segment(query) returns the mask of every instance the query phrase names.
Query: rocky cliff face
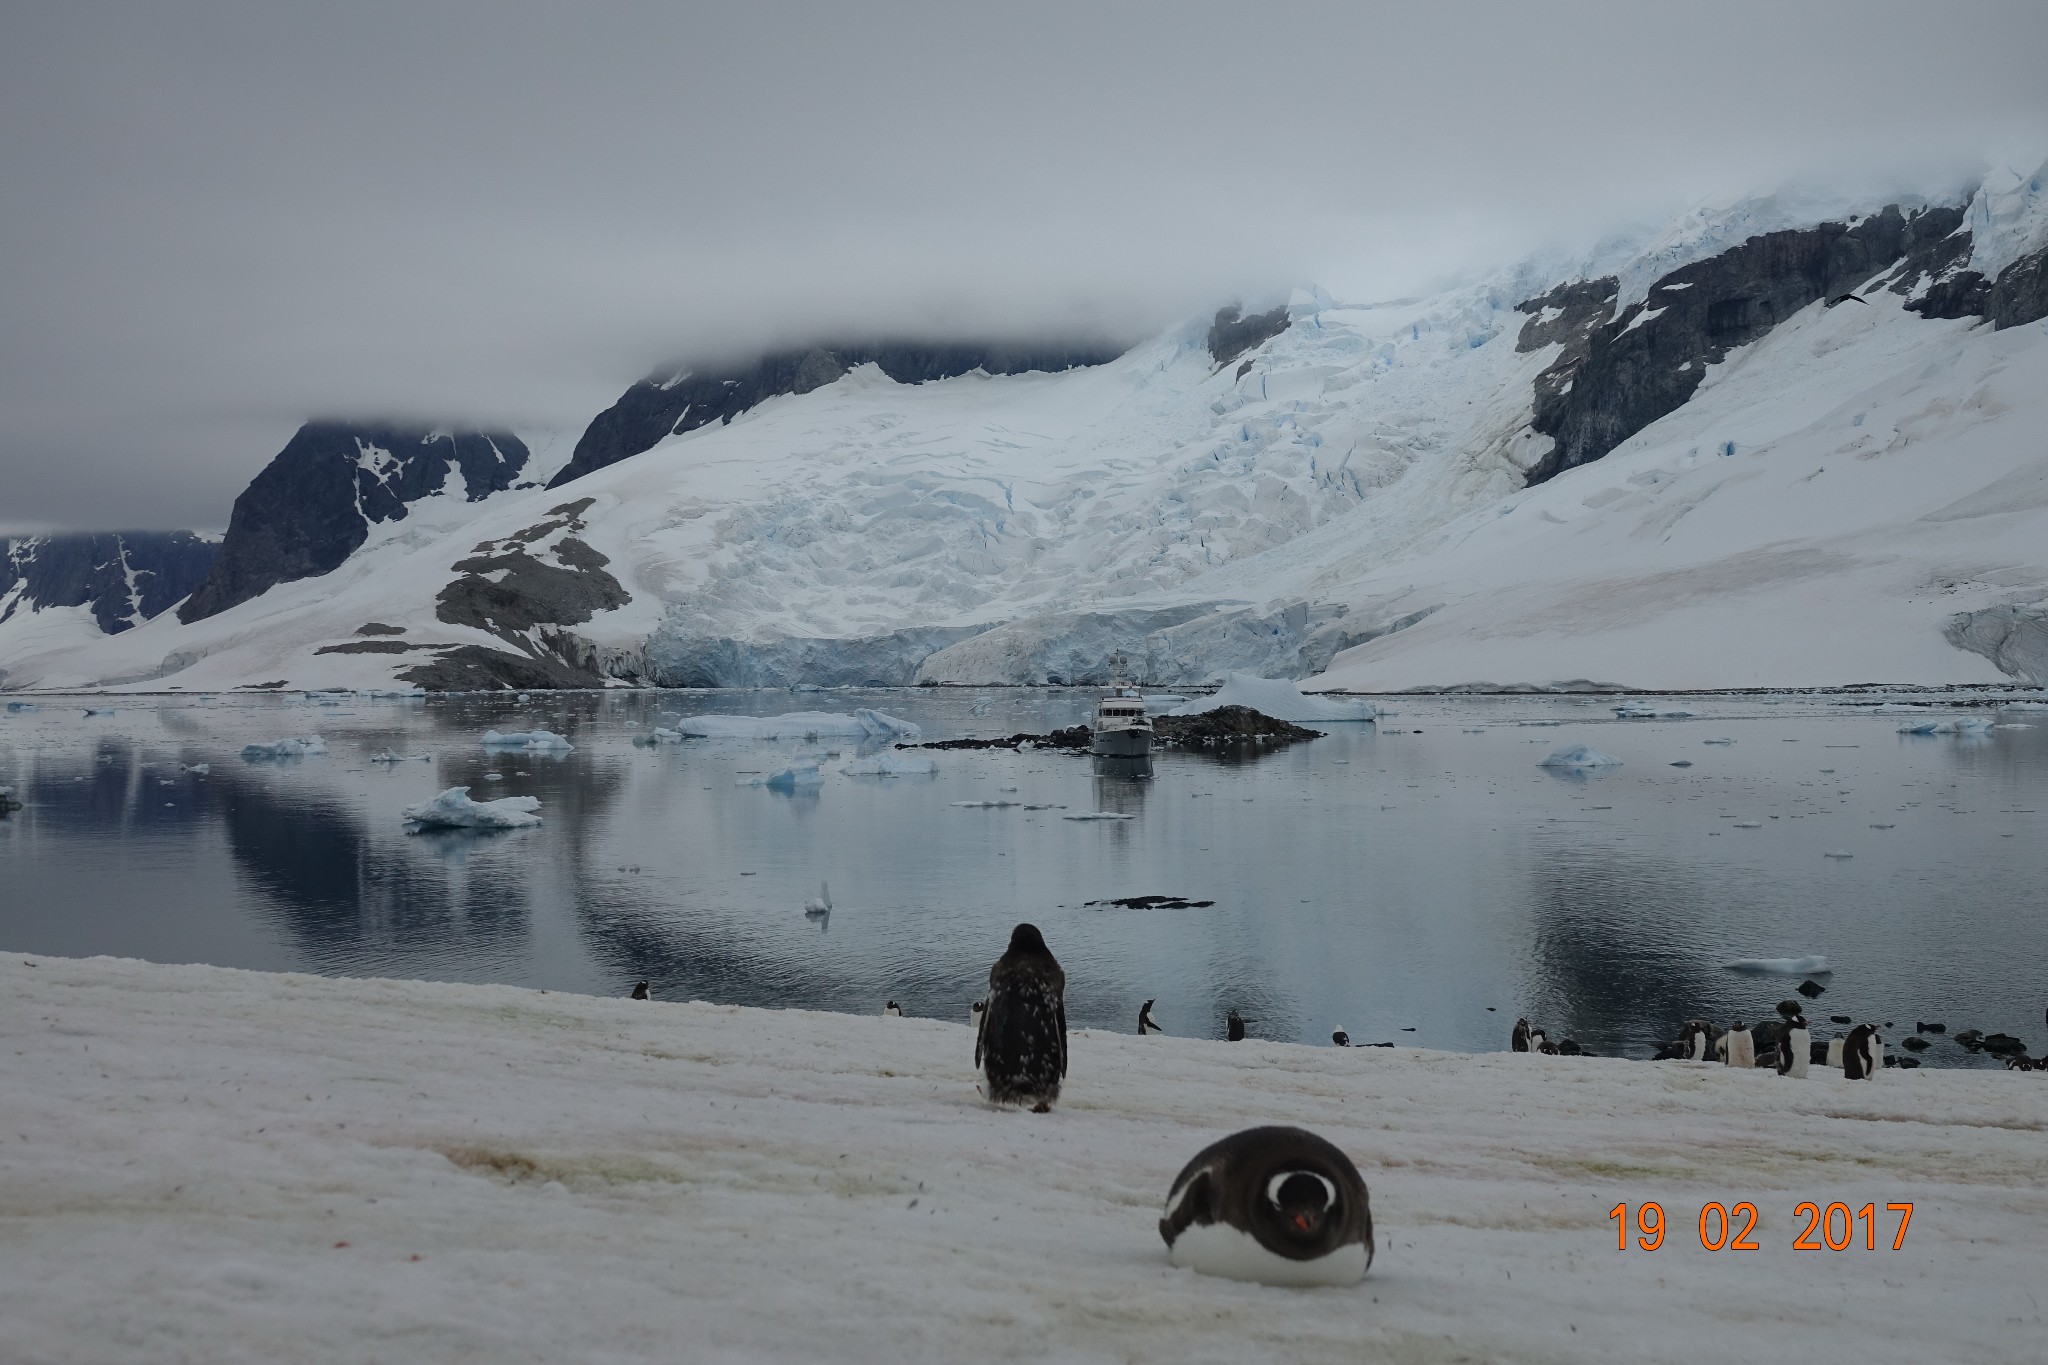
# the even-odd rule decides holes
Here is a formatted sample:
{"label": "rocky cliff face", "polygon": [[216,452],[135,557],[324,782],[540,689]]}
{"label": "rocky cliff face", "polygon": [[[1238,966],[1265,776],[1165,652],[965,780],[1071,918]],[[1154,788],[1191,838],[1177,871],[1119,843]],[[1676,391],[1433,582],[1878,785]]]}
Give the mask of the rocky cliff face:
{"label": "rocky cliff face", "polygon": [[825,346],[775,352],[735,366],[700,370],[673,368],[640,381],[591,422],[569,461],[548,484],[551,489],[654,447],[663,439],[714,423],[724,423],[773,396],[806,393],[835,381],[857,365],[874,362],[895,382],[909,384],[960,376],[979,369],[991,374],[1050,372],[1106,363],[1122,352],[1103,345],[1040,346],[969,343],[892,343]]}
{"label": "rocky cliff face", "polygon": [[509,432],[455,431],[403,425],[308,422],[236,500],[218,559],[179,612],[179,620],[193,623],[257,596],[276,584],[330,572],[366,541],[371,524],[403,519],[409,504],[434,494],[455,493],[473,502],[513,486],[530,458],[526,446]]}
{"label": "rocky cliff face", "polygon": [[1953,237],[1965,214],[1959,206],[1930,208],[1908,215],[1891,206],[1866,218],[1756,236],[1729,250],[1671,272],[1652,284],[1647,298],[1608,320],[1599,316],[1601,290],[1612,300],[1611,281],[1575,282],[1519,306],[1536,314],[1523,330],[1522,349],[1563,340],[1566,349],[1537,381],[1532,429],[1553,439],[1553,448],[1528,471],[1531,486],[1603,456],[1635,433],[1685,404],[1699,387],[1708,366],[1722,361],[1731,349],[1760,339],[1786,318],[1817,301],[1854,303],[1847,297],[1889,268],[1902,264],[1914,279],[1968,257],[1968,236]]}
{"label": "rocky cliff face", "polygon": [[0,558],[0,622],[21,611],[55,607],[89,606],[100,629],[109,634],[123,632],[164,611],[192,591],[206,577],[220,549],[219,541],[187,531],[165,532],[118,532],[28,537],[5,541]]}

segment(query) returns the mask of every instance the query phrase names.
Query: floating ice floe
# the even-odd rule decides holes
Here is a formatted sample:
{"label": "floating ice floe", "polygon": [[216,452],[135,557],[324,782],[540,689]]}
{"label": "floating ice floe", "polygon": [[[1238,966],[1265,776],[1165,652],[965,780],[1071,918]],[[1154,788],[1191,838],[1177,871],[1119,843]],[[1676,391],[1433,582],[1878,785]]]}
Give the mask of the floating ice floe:
{"label": "floating ice floe", "polygon": [[252,743],[244,746],[241,755],[245,760],[280,759],[325,755],[328,750],[323,738],[316,734],[300,738],[288,738],[268,743]]}
{"label": "floating ice floe", "polygon": [[572,750],[574,746],[562,735],[543,730],[503,733],[493,729],[486,732],[481,741],[485,748],[510,748],[538,752],[560,752]]}
{"label": "floating ice floe", "polygon": [[1098,821],[1121,821],[1134,819],[1135,815],[1123,813],[1104,811],[1097,811],[1078,814],[1068,815],[1060,817],[1065,820],[1081,822]]}
{"label": "floating ice floe", "polygon": [[205,763],[181,766],[181,771],[203,776],[210,775],[210,764]]}
{"label": "floating ice floe", "polygon": [[1647,702],[1629,701],[1613,706],[1617,718],[1660,718],[1664,719],[1691,718],[1697,714],[1693,711],[1681,708],[1660,708]]}
{"label": "floating ice floe", "polygon": [[657,747],[663,744],[681,744],[686,736],[679,730],[657,726],[647,735],[634,737],[632,742],[638,747]]}
{"label": "floating ice floe", "polygon": [[381,699],[424,698],[427,693],[422,686],[403,689],[367,689],[361,694],[366,697]]}
{"label": "floating ice floe", "polygon": [[818,755],[798,753],[791,756],[785,766],[771,773],[747,775],[739,778],[736,785],[766,787],[772,790],[788,792],[821,786],[824,780]]}
{"label": "floating ice floe", "polygon": [[1582,744],[1563,746],[1554,751],[1538,765],[1543,767],[1576,770],[1605,767],[1622,766],[1624,760]]}
{"label": "floating ice floe", "polygon": [[1732,960],[1722,965],[1729,970],[1746,973],[1814,976],[1832,974],[1832,969],[1825,955],[1811,955],[1797,958],[1748,958]]}
{"label": "floating ice floe", "polygon": [[1707,739],[1702,741],[1703,744],[1710,745],[1727,746],[1735,744],[1734,738],[1724,737]]}
{"label": "floating ice floe", "polygon": [[467,786],[457,786],[442,792],[430,800],[406,807],[403,812],[404,822],[417,829],[510,829],[540,825],[541,819],[536,813],[540,804],[539,797],[515,796],[480,802],[470,799]]}
{"label": "floating ice floe", "polygon": [[39,709],[35,703],[19,701],[11,701],[6,704],[7,711],[11,713],[21,713],[34,712]]}
{"label": "floating ice floe", "polygon": [[1994,727],[1993,719],[1985,717],[1963,717],[1948,720],[1912,722],[1898,727],[1897,733],[1908,735],[1953,735],[1986,733]]}
{"label": "floating ice floe", "polygon": [[676,727],[685,736],[721,739],[766,740],[846,737],[850,738],[915,739],[922,733],[919,726],[864,707],[852,713],[794,712],[764,717],[725,715],[706,715],[683,718]]}
{"label": "floating ice floe", "polygon": [[1733,827],[1737,829],[1758,829],[1762,828],[1762,823],[1754,821],[1739,821],[1734,823]]}
{"label": "floating ice floe", "polygon": [[857,758],[842,765],[840,771],[845,775],[887,777],[910,776],[928,776],[935,772],[936,765],[931,757],[924,755],[908,755],[893,751],[885,751],[866,758]]}
{"label": "floating ice floe", "polygon": [[1845,851],[1829,851],[1824,853],[1824,857],[1837,860],[1847,860],[1854,857],[1853,853]]}
{"label": "floating ice floe", "polygon": [[1243,706],[1274,718],[1298,724],[1314,722],[1372,722],[1380,715],[1372,704],[1358,700],[1304,695],[1293,682],[1283,679],[1268,679],[1245,673],[1229,673],[1218,692],[1180,706],[1164,714],[1179,716],[1199,715],[1229,705]]}
{"label": "floating ice floe", "polygon": [[431,761],[431,754],[425,752],[414,754],[397,754],[387,748],[370,757],[370,762],[393,764],[412,761]]}
{"label": "floating ice floe", "polygon": [[1002,800],[979,800],[975,801],[957,801],[951,803],[954,807],[972,809],[994,809],[1011,808],[1021,806],[1021,802]]}

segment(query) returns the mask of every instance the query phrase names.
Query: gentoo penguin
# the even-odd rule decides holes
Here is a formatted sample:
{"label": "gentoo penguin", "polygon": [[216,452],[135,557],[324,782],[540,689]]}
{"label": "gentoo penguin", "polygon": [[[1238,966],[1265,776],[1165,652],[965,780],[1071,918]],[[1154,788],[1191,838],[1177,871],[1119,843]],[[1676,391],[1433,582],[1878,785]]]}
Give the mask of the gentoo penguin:
{"label": "gentoo penguin", "polygon": [[984,1070],[987,1100],[997,1105],[1027,1105],[1042,1114],[1057,1100],[1067,1068],[1067,1044],[1064,1008],[1064,974],[1035,926],[1022,922],[1015,927],[1007,949],[990,970],[988,1005],[976,1049],[975,1064]]}
{"label": "gentoo penguin", "polygon": [[1802,1079],[1807,1076],[1811,1057],[1810,1032],[1803,1014],[1788,1018],[1781,1024],[1776,1069],[1778,1074]]}
{"label": "gentoo penguin", "polygon": [[819,918],[830,915],[832,904],[828,884],[821,881],[819,896],[806,899],[803,909],[805,916],[811,918]]}
{"label": "gentoo penguin", "polygon": [[634,1000],[651,1000],[649,981],[641,980],[634,985],[630,998]]}
{"label": "gentoo penguin", "polygon": [[1228,1041],[1242,1041],[1246,1038],[1245,1024],[1238,1011],[1234,1008],[1228,1011],[1226,1019],[1226,1036]]}
{"label": "gentoo penguin", "polygon": [[1827,1045],[1826,1066],[1833,1069],[1840,1070],[1845,1069],[1845,1040],[1839,1036],[1828,1040]]}
{"label": "gentoo penguin", "polygon": [[1519,1053],[1532,1052],[1532,1030],[1527,1018],[1517,1018],[1511,1033],[1511,1051]]}
{"label": "gentoo penguin", "polygon": [[1296,1127],[1266,1126],[1243,1131],[1208,1146],[1187,1165],[1173,1183],[1159,1227],[1172,1263],[1208,1274],[1283,1286],[1349,1286],[1361,1281],[1373,1259],[1373,1232],[1366,1184],[1349,1158],[1328,1141]]}
{"label": "gentoo penguin", "polygon": [[1875,1025],[1864,1023],[1853,1028],[1844,1046],[1844,1072],[1847,1079],[1871,1079],[1883,1065],[1882,1037]]}
{"label": "gentoo penguin", "polygon": [[1153,1017],[1151,1012],[1155,999],[1147,999],[1140,1008],[1138,1019],[1138,1031],[1141,1036],[1162,1034],[1163,1030]]}
{"label": "gentoo penguin", "polygon": [[1697,1061],[1708,1061],[1710,1042],[1710,1030],[1708,1024],[1701,1020],[1692,1020],[1686,1024],[1681,1036],[1685,1046],[1684,1055],[1686,1059]]}
{"label": "gentoo penguin", "polygon": [[899,1004],[892,999],[885,1004],[884,1017],[902,1017],[902,1010]]}
{"label": "gentoo penguin", "polygon": [[1332,1031],[1332,1043],[1338,1047],[1350,1047],[1350,1037],[1347,1030],[1340,1026]]}
{"label": "gentoo penguin", "polygon": [[1737,1020],[1725,1038],[1725,1048],[1724,1059],[1728,1065],[1733,1067],[1754,1068],[1756,1064],[1756,1054],[1754,1037],[1741,1021]]}

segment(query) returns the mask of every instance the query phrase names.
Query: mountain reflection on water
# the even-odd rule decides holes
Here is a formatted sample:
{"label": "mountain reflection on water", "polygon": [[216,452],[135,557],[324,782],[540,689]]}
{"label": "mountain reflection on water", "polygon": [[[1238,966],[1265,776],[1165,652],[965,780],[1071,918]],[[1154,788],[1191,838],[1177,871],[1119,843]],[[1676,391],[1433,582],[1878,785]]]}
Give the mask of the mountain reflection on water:
{"label": "mountain reflection on water", "polygon": [[[894,997],[910,1012],[963,1021],[1013,923],[1032,919],[1066,965],[1074,1025],[1128,1030],[1147,997],[1169,1032],[1221,1037],[1223,1013],[1238,1008],[1256,1036],[1322,1043],[1339,1024],[1358,1040],[1497,1050],[1518,1014],[1600,1052],[1644,1055],[1688,1017],[1763,1019],[1798,980],[1729,973],[1724,960],[1826,953],[1837,968],[1815,1013],[2012,1031],[2039,1053],[2048,925],[2037,909],[2047,863],[2048,732],[2017,712],[1985,737],[1899,737],[1896,717],[1807,697],[1696,701],[1697,720],[1621,721],[1594,698],[1401,699],[1400,715],[1283,750],[1159,754],[1136,763],[1055,752],[936,751],[936,775],[875,779],[836,771],[866,744],[823,740],[825,785],[788,792],[756,784],[800,746],[787,742],[636,745],[664,715],[874,707],[919,722],[929,737],[1047,730],[1086,719],[1090,693],[1051,691],[546,695],[317,705],[294,698],[147,698],[99,717],[58,698],[0,717],[0,775],[26,807],[0,820],[0,945],[11,951],[117,955],[329,974],[503,982],[609,995],[648,978],[657,998],[868,1012]],[[540,828],[407,834],[400,809],[458,784],[478,797],[537,796]],[[481,748],[490,727],[565,732],[577,747],[558,755]],[[1568,742],[1619,753],[1624,767],[1573,777],[1536,764]],[[249,762],[243,744],[318,732],[328,755]],[[1089,903],[1156,892],[1216,902],[1206,909],[1136,910]],[[830,915],[802,913],[821,880],[833,889]],[[1928,1064],[1984,1064],[1939,1041]],[[432,761],[373,762],[385,750]]]}

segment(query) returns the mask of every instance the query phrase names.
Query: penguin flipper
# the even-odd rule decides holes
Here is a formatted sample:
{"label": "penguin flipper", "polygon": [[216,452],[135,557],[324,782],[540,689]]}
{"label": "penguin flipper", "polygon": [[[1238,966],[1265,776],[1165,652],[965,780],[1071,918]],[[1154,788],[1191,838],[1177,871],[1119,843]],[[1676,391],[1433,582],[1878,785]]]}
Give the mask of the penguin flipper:
{"label": "penguin flipper", "polygon": [[1068,1063],[1067,1029],[1063,998],[1056,1004],[1056,1020],[1058,1032],[1058,1044],[1060,1075],[1062,1079],[1066,1078]]}
{"label": "penguin flipper", "polygon": [[1196,1223],[1213,1222],[1211,1179],[1210,1170],[1205,1167],[1180,1188],[1158,1225],[1163,1241],[1170,1247],[1187,1228]]}

